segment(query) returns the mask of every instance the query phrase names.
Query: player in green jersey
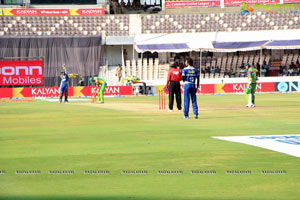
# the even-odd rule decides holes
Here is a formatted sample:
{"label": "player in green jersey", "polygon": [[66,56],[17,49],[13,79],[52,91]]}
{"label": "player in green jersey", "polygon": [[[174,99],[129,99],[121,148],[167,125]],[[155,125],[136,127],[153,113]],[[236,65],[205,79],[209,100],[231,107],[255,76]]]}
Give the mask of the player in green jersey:
{"label": "player in green jersey", "polygon": [[245,94],[248,101],[248,105],[247,103],[246,107],[255,107],[255,92],[257,84],[257,79],[258,81],[257,74],[258,70],[253,66],[250,66],[248,63],[246,66],[248,71],[247,72],[248,81],[246,91],[245,89]]}
{"label": "player in green jersey", "polygon": [[98,90],[98,102],[102,104],[104,103],[104,92],[107,85],[107,84],[104,79],[98,78],[100,77],[96,77],[92,78],[91,76],[90,80],[91,84],[92,82],[96,83]]}

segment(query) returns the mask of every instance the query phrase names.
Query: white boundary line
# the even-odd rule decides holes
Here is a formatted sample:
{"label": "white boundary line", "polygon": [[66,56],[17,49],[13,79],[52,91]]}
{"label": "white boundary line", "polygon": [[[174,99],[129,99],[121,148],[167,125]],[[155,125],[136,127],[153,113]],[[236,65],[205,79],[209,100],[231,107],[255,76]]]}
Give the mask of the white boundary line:
{"label": "white boundary line", "polygon": [[239,136],[217,137],[211,137],[213,138],[232,142],[236,142],[250,145],[267,149],[283,153],[300,158],[300,135],[294,134],[296,135],[271,135],[249,136]]}

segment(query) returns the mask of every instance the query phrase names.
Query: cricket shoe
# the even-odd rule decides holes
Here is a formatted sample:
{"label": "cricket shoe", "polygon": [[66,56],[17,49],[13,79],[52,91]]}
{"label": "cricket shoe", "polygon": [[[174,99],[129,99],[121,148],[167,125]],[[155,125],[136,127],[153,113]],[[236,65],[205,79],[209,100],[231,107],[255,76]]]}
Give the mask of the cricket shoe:
{"label": "cricket shoe", "polygon": [[254,104],[252,104],[251,107],[256,107],[256,105]]}
{"label": "cricket shoe", "polygon": [[245,106],[249,108],[253,106],[251,104],[247,104],[247,105]]}
{"label": "cricket shoe", "polygon": [[194,119],[198,119],[198,115],[193,116],[196,118]]}
{"label": "cricket shoe", "polygon": [[188,116],[184,116],[184,119],[189,119],[189,117]]}
{"label": "cricket shoe", "polygon": [[168,112],[172,112],[174,111],[169,109]]}

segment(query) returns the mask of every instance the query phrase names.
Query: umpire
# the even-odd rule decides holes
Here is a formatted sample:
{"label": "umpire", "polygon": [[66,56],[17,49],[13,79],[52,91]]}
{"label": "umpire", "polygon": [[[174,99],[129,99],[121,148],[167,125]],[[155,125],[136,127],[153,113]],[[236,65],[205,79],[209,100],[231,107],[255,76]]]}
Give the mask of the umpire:
{"label": "umpire", "polygon": [[168,88],[169,92],[169,112],[172,112],[173,110],[174,98],[174,94],[176,95],[176,99],[178,111],[179,110],[180,112],[182,108],[181,103],[181,92],[180,81],[182,80],[182,76],[176,64],[174,64],[170,67],[173,68],[168,72],[168,76],[167,81],[166,88]]}

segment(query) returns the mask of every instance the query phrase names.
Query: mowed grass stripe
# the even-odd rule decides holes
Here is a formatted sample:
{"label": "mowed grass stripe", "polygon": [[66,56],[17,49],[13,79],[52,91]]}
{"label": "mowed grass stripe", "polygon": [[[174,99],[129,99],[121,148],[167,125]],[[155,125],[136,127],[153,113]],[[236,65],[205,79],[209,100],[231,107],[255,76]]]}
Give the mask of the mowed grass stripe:
{"label": "mowed grass stripe", "polygon": [[[109,199],[113,200],[136,199],[154,200],[216,199],[299,199],[300,159],[285,154],[243,144],[217,140],[210,137],[215,136],[273,135],[282,134],[299,134],[300,94],[257,94],[257,109],[246,109],[244,95],[198,96],[198,103],[200,112],[198,120],[193,119],[190,111],[191,120],[183,120],[183,113],[177,112],[158,111],[158,97],[146,97],[106,98],[105,107],[100,105],[90,106],[89,102],[72,102],[68,104],[41,101],[18,103],[0,103],[0,170],[5,170],[6,174],[0,176],[0,199],[43,199]],[[110,169],[110,175],[85,175],[84,170]],[[287,170],[287,175],[262,175],[260,170]],[[41,175],[16,175],[15,170],[41,170]],[[48,170],[74,170],[74,175],[49,175]],[[148,175],[123,175],[122,170],[148,170]],[[216,175],[192,175],[190,170],[217,170]],[[226,170],[252,170],[252,175],[227,175]],[[185,172],[179,175],[157,175],[157,170],[181,170]],[[133,109],[135,105],[146,108],[141,111]],[[118,109],[118,103],[126,108]]]}

